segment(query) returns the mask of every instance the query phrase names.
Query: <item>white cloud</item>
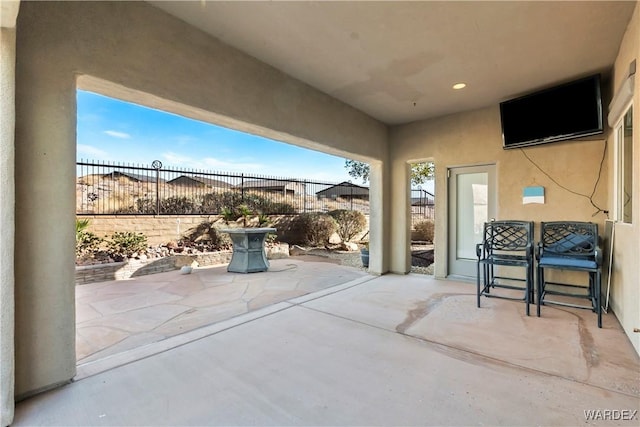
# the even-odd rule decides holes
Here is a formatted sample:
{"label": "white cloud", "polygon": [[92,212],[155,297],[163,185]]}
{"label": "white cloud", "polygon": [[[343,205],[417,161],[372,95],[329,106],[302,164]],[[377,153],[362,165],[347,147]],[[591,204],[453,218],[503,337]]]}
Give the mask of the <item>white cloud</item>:
{"label": "white cloud", "polygon": [[213,171],[230,172],[238,172],[259,173],[265,166],[259,163],[243,162],[238,162],[213,158],[209,157],[207,158],[197,159],[173,152],[166,152],[161,155],[170,164],[177,166],[198,169],[204,169]]}
{"label": "white cloud", "polygon": [[131,136],[129,134],[122,132],[112,130],[108,130],[103,132],[108,135],[116,138],[127,139],[131,138]]}
{"label": "white cloud", "polygon": [[102,116],[99,115],[94,113],[86,113],[82,114],[78,114],[77,118],[78,122],[95,123],[99,122],[102,120]]}
{"label": "white cloud", "polygon": [[92,157],[92,160],[102,160],[110,158],[107,152],[96,147],[89,145],[81,144],[77,144],[77,153]]}
{"label": "white cloud", "polygon": [[173,137],[173,140],[179,145],[186,145],[198,141],[198,139],[188,135],[179,135],[181,136],[177,136]]}
{"label": "white cloud", "polygon": [[212,158],[205,158],[203,160],[207,167],[216,170],[228,171],[243,172],[258,173],[266,167],[260,163],[242,162],[226,161],[218,159]]}
{"label": "white cloud", "polygon": [[203,165],[198,161],[197,161],[190,157],[182,155],[172,152],[166,152],[162,154],[163,158],[169,163],[176,166],[197,168]]}

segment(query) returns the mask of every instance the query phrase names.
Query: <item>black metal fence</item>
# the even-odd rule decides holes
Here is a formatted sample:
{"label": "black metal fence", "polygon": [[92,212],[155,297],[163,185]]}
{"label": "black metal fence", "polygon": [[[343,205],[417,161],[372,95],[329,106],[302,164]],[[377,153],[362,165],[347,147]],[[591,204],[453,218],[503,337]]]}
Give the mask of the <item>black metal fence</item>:
{"label": "black metal fence", "polygon": [[335,209],[350,209],[369,214],[369,188],[346,182],[339,183],[321,182],[304,179],[273,177],[241,173],[237,174],[176,168],[163,168],[161,161],[154,161],[151,166],[134,165],[80,160],[77,164],[76,195],[76,214],[88,215],[192,215],[199,214],[224,215],[226,211],[245,208],[253,213],[270,214],[294,214],[306,212],[325,212]]}
{"label": "black metal fence", "polygon": [[426,219],[435,220],[435,195],[423,189],[411,189],[411,209],[412,227],[418,222],[426,220]]}

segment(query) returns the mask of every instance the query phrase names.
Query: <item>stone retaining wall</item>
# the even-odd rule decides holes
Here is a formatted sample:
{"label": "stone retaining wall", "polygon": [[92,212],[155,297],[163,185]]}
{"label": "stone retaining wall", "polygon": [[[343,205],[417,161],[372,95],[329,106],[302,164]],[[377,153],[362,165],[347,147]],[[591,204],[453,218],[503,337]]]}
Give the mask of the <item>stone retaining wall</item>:
{"label": "stone retaining wall", "polygon": [[[214,221],[219,228],[229,227],[219,215],[160,215],[156,216],[150,215],[78,215],[77,219],[89,219],[89,224],[87,230],[102,238],[110,236],[115,232],[128,231],[145,234],[149,245],[154,246],[167,243],[172,241],[176,242],[182,239],[185,234],[194,229],[201,223],[205,221]],[[270,225],[278,229],[278,240],[289,243],[297,237],[288,232],[290,222],[297,215],[269,215]],[[368,240],[369,220],[369,215],[365,215],[366,221],[366,229],[352,240],[356,241],[363,239]],[[256,226],[256,217],[252,217],[253,226]],[[239,220],[237,225],[240,226],[243,221]]]}
{"label": "stone retaining wall", "polygon": [[147,215],[110,215],[106,216],[90,215],[78,215],[77,219],[89,219],[89,224],[87,230],[92,232],[102,238],[110,236],[115,232],[129,231],[139,233],[143,233],[147,238],[149,245],[154,245],[165,244],[172,241],[178,242],[189,230],[193,229],[204,221],[220,221],[222,227],[225,222],[218,216],[186,215],[174,216],[176,215],[161,215],[157,216]]}
{"label": "stone retaining wall", "polygon": [[[138,259],[133,259],[123,262],[76,267],[76,285],[115,280],[123,280],[140,276],[176,270],[183,266],[195,264],[199,267],[228,264],[231,259],[232,251],[224,251],[203,253],[199,254],[175,255],[167,257],[142,260]],[[267,259],[281,259],[289,256],[289,246],[285,244],[266,248]]]}

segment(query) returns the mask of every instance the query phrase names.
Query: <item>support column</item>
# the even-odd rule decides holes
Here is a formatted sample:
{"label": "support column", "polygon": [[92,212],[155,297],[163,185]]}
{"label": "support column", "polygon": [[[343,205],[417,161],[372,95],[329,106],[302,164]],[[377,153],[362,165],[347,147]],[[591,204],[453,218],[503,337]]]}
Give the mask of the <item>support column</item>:
{"label": "support column", "polygon": [[409,201],[410,195],[410,165],[405,161],[395,160],[391,167],[390,179],[391,185],[394,190],[391,196],[391,246],[393,249],[391,255],[391,263],[390,268],[392,273],[405,274],[410,272],[411,267],[410,244],[411,223],[410,220],[410,205]]}
{"label": "support column", "polygon": [[[74,257],[76,112],[75,76],[63,67],[65,59],[60,52],[54,55],[43,46],[40,37],[47,28],[28,28],[33,14],[39,13],[40,6],[24,3],[18,18],[16,38],[15,124],[15,231],[20,240],[15,249],[15,394],[17,401],[70,381],[76,372],[75,343],[75,261]],[[47,23],[37,22],[44,27]]]}
{"label": "support column", "polygon": [[0,235],[0,421],[2,427],[12,424],[14,413],[15,354],[14,345],[14,256],[15,216],[14,165],[15,116],[15,18],[13,28],[0,27],[0,94],[0,159],[0,227],[2,231]]}
{"label": "support column", "polygon": [[370,231],[369,246],[370,250],[369,267],[369,272],[373,274],[383,274],[389,272],[389,262],[391,254],[390,229],[390,179],[389,168],[386,162],[372,161],[370,165]]}

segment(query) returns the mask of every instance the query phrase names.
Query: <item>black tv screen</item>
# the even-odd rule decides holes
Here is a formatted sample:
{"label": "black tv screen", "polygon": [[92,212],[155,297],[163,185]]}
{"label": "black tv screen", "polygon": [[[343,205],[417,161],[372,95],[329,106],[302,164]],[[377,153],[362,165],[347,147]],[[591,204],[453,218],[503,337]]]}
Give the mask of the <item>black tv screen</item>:
{"label": "black tv screen", "polygon": [[600,83],[600,74],[591,76],[500,103],[503,143],[503,148],[506,149],[565,140],[603,133],[603,119]]}

